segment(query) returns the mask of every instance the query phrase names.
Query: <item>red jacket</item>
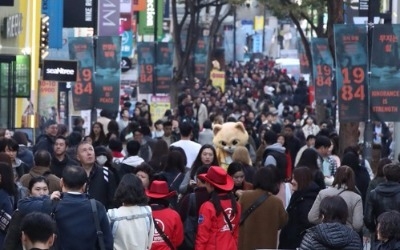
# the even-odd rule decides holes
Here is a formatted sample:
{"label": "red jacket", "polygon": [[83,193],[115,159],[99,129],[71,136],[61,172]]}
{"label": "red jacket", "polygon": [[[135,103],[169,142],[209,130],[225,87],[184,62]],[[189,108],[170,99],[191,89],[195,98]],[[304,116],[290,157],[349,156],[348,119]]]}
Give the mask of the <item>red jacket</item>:
{"label": "red jacket", "polygon": [[[184,236],[183,229],[183,225],[179,215],[177,212],[170,208],[159,209],[152,207],[153,211],[152,213],[153,217],[156,221],[160,227],[168,237],[173,245],[177,247],[183,242]],[[153,239],[151,250],[170,250],[170,248],[164,241],[155,228]]]}
{"label": "red jacket", "polygon": [[205,202],[201,207],[199,213],[198,228],[195,245],[195,250],[230,250],[238,248],[238,240],[239,226],[241,210],[240,206],[237,202],[237,214],[231,215],[231,199],[221,199],[221,205],[227,215],[230,219],[233,228],[233,232],[230,231],[229,225],[225,221],[223,213],[222,213],[217,217],[215,208],[213,204],[209,201]]}

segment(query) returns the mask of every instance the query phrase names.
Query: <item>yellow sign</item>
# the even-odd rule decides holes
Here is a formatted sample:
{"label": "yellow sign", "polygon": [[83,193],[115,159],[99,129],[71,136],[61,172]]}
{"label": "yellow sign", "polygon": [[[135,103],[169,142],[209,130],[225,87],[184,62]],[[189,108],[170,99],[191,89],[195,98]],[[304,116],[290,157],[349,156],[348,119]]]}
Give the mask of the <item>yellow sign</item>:
{"label": "yellow sign", "polygon": [[264,28],[264,17],[262,16],[255,16],[254,19],[254,30],[257,31],[262,31]]}
{"label": "yellow sign", "polygon": [[171,108],[170,100],[169,96],[152,96],[151,98],[151,102],[150,106],[151,108],[150,110],[152,119],[154,122],[164,117],[165,111]]}
{"label": "yellow sign", "polygon": [[211,70],[210,74],[210,78],[214,87],[220,87],[223,93],[224,91],[225,93],[225,73],[226,72],[217,70],[213,69],[215,70]]}

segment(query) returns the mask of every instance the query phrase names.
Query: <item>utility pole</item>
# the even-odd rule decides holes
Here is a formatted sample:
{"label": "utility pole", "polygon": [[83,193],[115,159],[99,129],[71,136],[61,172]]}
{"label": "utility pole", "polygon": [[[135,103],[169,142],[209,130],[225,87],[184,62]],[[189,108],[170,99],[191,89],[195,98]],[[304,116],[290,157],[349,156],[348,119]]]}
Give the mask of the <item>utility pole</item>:
{"label": "utility pole", "polygon": [[233,61],[235,66],[236,60],[236,25],[237,19],[237,15],[236,11],[237,13],[236,5],[233,5],[233,16],[234,14],[233,19]]}

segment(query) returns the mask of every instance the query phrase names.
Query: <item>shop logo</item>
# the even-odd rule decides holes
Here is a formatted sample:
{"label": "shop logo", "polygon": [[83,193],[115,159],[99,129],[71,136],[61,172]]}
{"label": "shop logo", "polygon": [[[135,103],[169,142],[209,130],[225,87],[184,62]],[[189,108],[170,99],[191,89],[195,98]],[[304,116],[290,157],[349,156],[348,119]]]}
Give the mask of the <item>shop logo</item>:
{"label": "shop logo", "polygon": [[47,68],[46,71],[47,74],[66,75],[73,75],[75,74],[75,70],[71,69],[57,68]]}
{"label": "shop logo", "polygon": [[56,81],[75,82],[77,78],[77,61],[66,61],[48,60],[44,60],[43,63],[43,80]]}

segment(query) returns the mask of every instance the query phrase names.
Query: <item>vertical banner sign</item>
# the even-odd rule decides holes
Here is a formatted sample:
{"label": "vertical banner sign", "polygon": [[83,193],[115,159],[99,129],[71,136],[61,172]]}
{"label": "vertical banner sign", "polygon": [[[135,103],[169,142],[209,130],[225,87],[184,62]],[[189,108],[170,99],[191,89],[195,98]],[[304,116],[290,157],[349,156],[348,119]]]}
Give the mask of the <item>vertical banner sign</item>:
{"label": "vertical banner sign", "polygon": [[156,78],[155,93],[170,93],[170,87],[172,82],[173,64],[173,43],[157,43],[157,51],[158,49],[157,56],[158,56],[156,68]]}
{"label": "vertical banner sign", "polygon": [[215,87],[217,87],[221,88],[222,92],[225,92],[225,83],[226,75],[225,71],[221,71],[216,69],[212,69],[210,73],[210,80],[212,81],[212,85]]}
{"label": "vertical banner sign", "polygon": [[15,97],[30,97],[30,56],[28,55],[18,55],[16,56],[15,69]]}
{"label": "vertical banner sign", "polygon": [[329,47],[327,38],[313,38],[311,41],[312,58],[313,66],[313,76],[315,91],[315,101],[327,100],[331,100],[333,95],[332,79],[333,73],[333,59]]}
{"label": "vertical banner sign", "polygon": [[157,120],[162,119],[166,111],[171,108],[170,99],[170,97],[168,96],[152,96],[151,98],[150,111],[152,119]]}
{"label": "vertical banner sign", "polygon": [[100,0],[98,1],[97,28],[97,35],[100,36],[112,36],[119,35],[119,29],[120,7],[120,0]]}
{"label": "vertical banner sign", "polygon": [[207,54],[207,50],[208,46],[207,37],[205,37],[201,34],[202,35],[199,35],[197,43],[195,49],[194,57],[195,67],[195,77],[199,78],[200,79],[205,79],[206,77],[206,72]]}
{"label": "vertical banner sign", "polygon": [[373,33],[371,57],[371,76],[370,81],[371,92],[370,99],[372,114],[372,119],[382,121],[400,121],[400,90],[399,86],[400,80],[400,72],[398,67],[400,62],[399,52],[400,30],[400,25],[398,24],[391,25],[387,24],[383,25],[378,24],[374,26]]}
{"label": "vertical banner sign", "polygon": [[96,82],[94,106],[98,109],[118,110],[119,104],[120,80],[120,76],[121,72],[120,68],[121,60],[121,37],[117,36],[105,37],[100,36],[97,40],[96,49],[96,73],[95,77]]}
{"label": "vertical banner sign", "polygon": [[94,84],[93,80],[94,68],[94,59],[93,42],[92,38],[88,37],[72,37],[68,39],[69,45],[69,50],[70,60],[78,60],[78,72],[77,81],[73,84],[72,89],[73,105],[75,110],[85,110],[93,108],[93,94]]}
{"label": "vertical banner sign", "polygon": [[0,62],[0,97],[7,97],[9,94],[9,79],[10,71],[9,73],[10,68],[10,64],[8,63],[4,63]]}
{"label": "vertical banner sign", "polygon": [[[142,11],[139,12],[139,35],[154,35],[154,30],[156,26],[157,28],[157,40],[161,39],[162,37],[163,15],[163,4],[164,6],[163,0],[148,0],[144,2],[146,2],[146,9]],[[157,9],[155,8],[156,2],[157,1]],[[157,24],[155,23],[157,18]]]}
{"label": "vertical banner sign", "polygon": [[336,79],[338,91],[339,122],[364,121],[366,119],[368,110],[368,96],[367,94],[368,68],[367,30],[365,25],[335,25],[334,28],[335,55],[336,59]]}
{"label": "vertical banner sign", "polygon": [[64,1],[62,0],[42,0],[42,14],[45,14],[49,16],[49,48],[61,49],[63,44],[62,32],[63,26],[63,11]]}
{"label": "vertical banner sign", "polygon": [[304,46],[300,38],[298,41],[298,46],[300,65],[300,72],[303,74],[309,74],[311,73],[310,68],[309,60],[308,60]]}
{"label": "vertical banner sign", "polygon": [[93,6],[94,1],[90,0],[63,0],[63,19],[62,24],[64,28],[87,27],[87,28],[94,27],[94,20],[93,16],[94,10],[94,4]]}
{"label": "vertical banner sign", "polygon": [[154,43],[150,42],[142,42],[137,44],[138,58],[138,66],[139,73],[138,71],[139,92],[142,94],[153,94],[153,85],[154,63],[155,62],[154,57]]}
{"label": "vertical banner sign", "polygon": [[54,81],[40,81],[39,88],[39,99],[38,106],[39,114],[40,116],[42,121],[53,120],[58,122],[58,82]]}

